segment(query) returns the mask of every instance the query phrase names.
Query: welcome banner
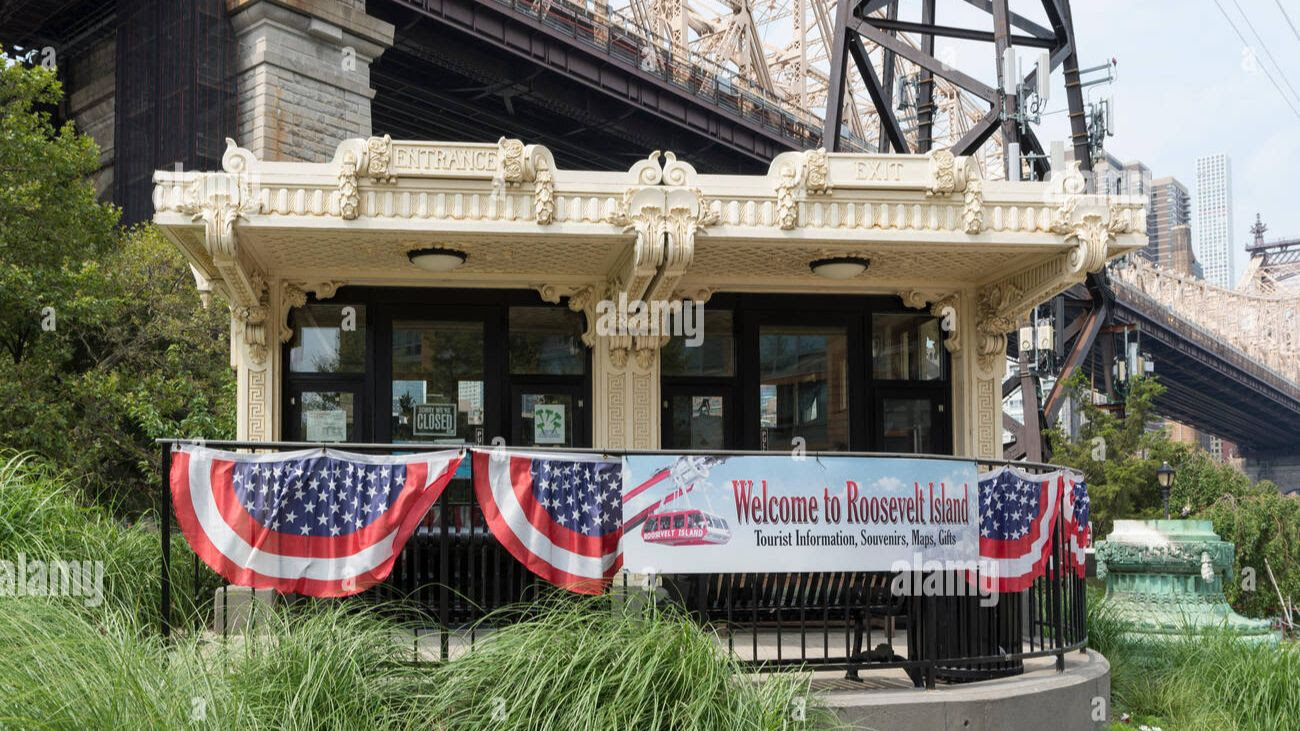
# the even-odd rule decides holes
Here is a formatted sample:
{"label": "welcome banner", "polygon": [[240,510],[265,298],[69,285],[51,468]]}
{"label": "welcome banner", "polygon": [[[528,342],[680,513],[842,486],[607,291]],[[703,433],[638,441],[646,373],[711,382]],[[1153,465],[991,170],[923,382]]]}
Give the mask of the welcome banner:
{"label": "welcome banner", "polygon": [[890,571],[901,561],[977,561],[979,554],[979,506],[977,466],[971,461],[872,457],[796,458],[788,455],[715,457],[683,455],[631,455],[623,461],[624,566],[635,572],[696,573],[850,571]]}

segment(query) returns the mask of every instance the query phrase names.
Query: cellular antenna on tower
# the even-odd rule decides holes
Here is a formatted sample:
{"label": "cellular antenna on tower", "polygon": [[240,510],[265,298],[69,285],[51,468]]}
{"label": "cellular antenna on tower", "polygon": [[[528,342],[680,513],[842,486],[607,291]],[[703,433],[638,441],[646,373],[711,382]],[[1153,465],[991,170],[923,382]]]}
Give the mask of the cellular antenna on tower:
{"label": "cellular antenna on tower", "polygon": [[[902,17],[898,0],[847,0],[837,5],[830,62],[823,146],[829,150],[846,150],[853,125],[855,84],[865,85],[875,109],[882,151],[922,153],[944,146],[956,154],[974,156],[988,177],[1046,179],[1051,162],[1035,132],[1051,90],[1051,74],[1059,67],[1064,78],[1074,157],[1087,170],[1091,170],[1091,148],[1070,5],[1062,0],[1018,3],[1026,7],[1012,13],[1010,0],[976,3],[942,24],[937,17],[935,0],[922,0],[910,17]],[[934,111],[938,106],[934,92],[941,85],[951,87],[977,114],[947,139],[938,140]],[[989,43],[984,69],[960,69],[949,47],[937,53],[936,44],[939,39]],[[917,75],[915,113],[912,117],[900,116],[891,101],[899,73]],[[993,30],[969,20],[981,10],[991,15]],[[995,69],[996,84],[979,81],[978,72]],[[1020,54],[1036,49],[1032,67],[1026,68]],[[1045,23],[1033,20],[1036,5]]]}

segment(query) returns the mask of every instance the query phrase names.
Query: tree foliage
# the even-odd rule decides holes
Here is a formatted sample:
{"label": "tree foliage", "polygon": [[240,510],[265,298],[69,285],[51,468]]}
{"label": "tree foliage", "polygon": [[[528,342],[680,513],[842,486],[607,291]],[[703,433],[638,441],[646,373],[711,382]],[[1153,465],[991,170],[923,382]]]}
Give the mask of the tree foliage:
{"label": "tree foliage", "polygon": [[99,166],[95,143],[68,124],[56,129],[48,108],[60,101],[61,87],[50,71],[17,63],[0,67],[0,348],[0,445],[35,451],[71,473],[93,498],[109,501],[126,510],[141,507],[156,490],[157,436],[223,437],[233,434],[234,379],[228,367],[228,320],[224,306],[202,307],[184,258],[152,226],[118,230],[119,211],[98,201],[87,176]]}
{"label": "tree foliage", "polygon": [[1165,459],[1179,465],[1189,450],[1183,445],[1172,443],[1164,430],[1147,428],[1154,419],[1154,401],[1165,389],[1154,378],[1140,377],[1132,381],[1124,403],[1124,418],[1095,404],[1081,372],[1067,383],[1073,406],[1082,412],[1082,427],[1072,440],[1057,426],[1047,432],[1054,463],[1071,467],[1084,473],[1089,491],[1095,536],[1102,537],[1109,533],[1116,518],[1154,518],[1162,515],[1162,500],[1155,473]]}
{"label": "tree foliage", "polygon": [[1154,401],[1164,390],[1153,378],[1134,379],[1124,402],[1125,419],[1094,404],[1083,377],[1079,374],[1068,383],[1073,403],[1082,410],[1084,423],[1073,441],[1058,427],[1048,432],[1053,462],[1084,472],[1090,492],[1095,537],[1100,540],[1110,533],[1115,518],[1163,518],[1163,507],[1155,471],[1167,460],[1177,473],[1170,494],[1170,516],[1211,520],[1218,535],[1236,546],[1235,582],[1224,589],[1236,609],[1252,616],[1273,616],[1282,609],[1278,594],[1268,577],[1265,562],[1271,567],[1284,597],[1300,602],[1300,500],[1282,496],[1274,482],[1252,483],[1249,477],[1231,465],[1220,463],[1198,447],[1172,442],[1166,429],[1149,427],[1155,422]]}

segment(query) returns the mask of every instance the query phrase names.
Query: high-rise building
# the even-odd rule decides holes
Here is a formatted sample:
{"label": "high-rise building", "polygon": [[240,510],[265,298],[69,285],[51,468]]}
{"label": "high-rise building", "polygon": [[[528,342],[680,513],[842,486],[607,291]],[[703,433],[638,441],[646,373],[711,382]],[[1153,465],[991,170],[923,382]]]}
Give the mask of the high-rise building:
{"label": "high-rise building", "polygon": [[1139,252],[1158,266],[1190,274],[1190,266],[1184,270],[1175,265],[1175,257],[1180,255],[1174,245],[1173,234],[1175,227],[1190,225],[1190,198],[1187,188],[1179,181],[1171,176],[1151,180],[1147,221],[1148,245]]}
{"label": "high-rise building", "polygon": [[1235,286],[1236,273],[1233,264],[1233,253],[1232,238],[1233,234],[1230,160],[1226,154],[1219,153],[1197,158],[1196,166],[1195,253],[1204,270],[1205,279],[1212,284],[1227,288]]}
{"label": "high-rise building", "polygon": [[[1095,189],[1097,193],[1105,195],[1148,195],[1152,184],[1152,177],[1150,169],[1140,161],[1121,162],[1108,152],[1099,159],[1094,160],[1092,171],[1095,179]],[[1073,150],[1067,150],[1064,157],[1067,162],[1074,161]]]}

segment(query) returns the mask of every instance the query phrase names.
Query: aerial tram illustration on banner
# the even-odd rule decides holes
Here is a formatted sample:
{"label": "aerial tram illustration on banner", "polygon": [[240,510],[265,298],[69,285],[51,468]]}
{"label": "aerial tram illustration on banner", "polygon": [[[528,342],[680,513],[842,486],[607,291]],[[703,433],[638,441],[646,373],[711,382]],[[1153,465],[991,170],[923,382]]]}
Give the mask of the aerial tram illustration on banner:
{"label": "aerial tram illustration on banner", "polygon": [[[698,483],[704,489],[710,468],[723,459],[704,457],[681,456],[670,471],[672,490],[651,509],[641,528],[641,537],[645,542],[674,546],[720,545],[727,543],[732,537],[731,529],[725,519],[711,511],[691,506],[689,498],[683,501],[684,505],[674,506],[676,500],[694,491]],[[700,493],[707,496],[710,490],[701,489]]]}

